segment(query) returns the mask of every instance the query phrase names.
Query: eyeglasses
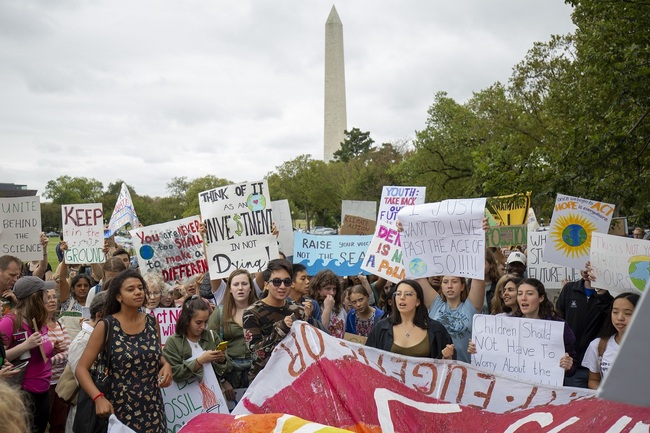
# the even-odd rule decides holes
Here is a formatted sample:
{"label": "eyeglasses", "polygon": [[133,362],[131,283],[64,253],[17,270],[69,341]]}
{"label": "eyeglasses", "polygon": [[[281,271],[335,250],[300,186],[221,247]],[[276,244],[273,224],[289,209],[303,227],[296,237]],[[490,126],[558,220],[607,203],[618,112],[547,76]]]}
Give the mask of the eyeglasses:
{"label": "eyeglasses", "polygon": [[272,286],[279,287],[284,283],[284,286],[287,287],[291,286],[292,282],[293,282],[291,278],[279,279],[281,278],[274,278],[268,281],[274,285]]}
{"label": "eyeglasses", "polygon": [[403,292],[405,293],[399,292],[395,292],[395,297],[398,298],[404,296],[407,298],[411,298],[415,296],[416,294],[413,292]]}

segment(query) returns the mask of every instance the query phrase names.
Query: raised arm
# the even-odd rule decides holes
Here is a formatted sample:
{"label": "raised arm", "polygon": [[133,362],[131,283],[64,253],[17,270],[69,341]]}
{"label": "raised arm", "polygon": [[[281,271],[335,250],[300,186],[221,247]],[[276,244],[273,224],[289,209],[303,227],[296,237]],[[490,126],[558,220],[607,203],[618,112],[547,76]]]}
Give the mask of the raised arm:
{"label": "raised arm", "polygon": [[68,247],[66,241],[61,241],[60,248],[63,254],[63,258],[58,268],[59,270],[59,288],[60,294],[59,298],[61,303],[62,303],[68,300],[71,294],[69,282],[67,277],[68,273],[67,270],[67,266],[65,257],[65,253]]}
{"label": "raised arm", "polygon": [[478,312],[481,312],[484,304],[485,292],[485,281],[477,279],[472,279],[471,288],[469,292],[468,299],[472,304]]}
{"label": "raised arm", "polygon": [[436,291],[430,284],[427,278],[420,278],[415,280],[422,286],[423,292],[425,305],[428,311],[431,307],[431,306],[436,299],[439,295]]}
{"label": "raised arm", "polygon": [[40,242],[42,246],[43,252],[43,256],[42,260],[40,260],[38,265],[36,269],[33,273],[33,275],[39,278],[44,279],[48,268],[48,256],[47,247],[49,240],[45,234],[46,233],[40,233]]}

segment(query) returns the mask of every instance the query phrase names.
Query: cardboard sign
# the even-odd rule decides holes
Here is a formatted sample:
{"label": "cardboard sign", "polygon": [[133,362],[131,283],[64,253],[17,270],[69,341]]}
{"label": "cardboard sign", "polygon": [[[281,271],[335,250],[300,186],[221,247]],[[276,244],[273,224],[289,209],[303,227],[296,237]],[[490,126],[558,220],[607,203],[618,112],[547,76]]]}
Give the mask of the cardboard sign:
{"label": "cardboard sign", "polygon": [[74,204],[61,206],[62,216],[62,234],[68,246],[65,256],[65,260],[67,264],[103,263],[105,260],[105,256],[103,252],[104,242],[104,234],[103,211],[101,202],[92,204]]}
{"label": "cardboard sign", "polygon": [[40,241],[41,225],[40,197],[35,196],[33,197],[0,198],[0,255],[11,255],[25,261],[39,260],[43,260],[43,249]]}
{"label": "cardboard sign", "polygon": [[377,221],[379,221],[393,225],[396,221],[398,212],[404,207],[413,205],[424,204],[426,193],[426,187],[389,186],[383,186],[382,193]]}
{"label": "cardboard sign", "polygon": [[236,184],[217,188],[199,193],[199,203],[202,217],[207,229],[207,260],[211,279],[225,278],[235,269],[245,269],[251,272],[261,272],[266,268],[268,261],[279,257],[277,241],[272,232],[273,215],[267,181]]}
{"label": "cardboard sign", "polygon": [[406,277],[403,260],[403,252],[401,246],[401,239],[400,234],[394,226],[384,222],[378,222],[376,228],[361,268],[365,271],[396,283],[402,280]]}
{"label": "cardboard sign", "polygon": [[371,235],[374,233],[376,221],[360,217],[349,215],[345,215],[343,219],[343,224],[340,230],[340,235]]}
{"label": "cardboard sign", "polygon": [[284,200],[272,201],[273,216],[273,220],[275,223],[279,232],[277,240],[278,245],[278,249],[288,257],[293,255],[294,234],[293,233],[293,223],[289,204],[288,200]]}
{"label": "cardboard sign", "polygon": [[344,340],[354,343],[357,343],[363,345],[367,342],[367,337],[362,336],[346,332],[344,335]]}
{"label": "cardboard sign", "polygon": [[588,259],[592,232],[607,233],[614,210],[614,205],[566,195],[558,194],[549,230],[549,240],[546,244],[544,252],[545,260],[549,262],[579,269],[583,268]]}
{"label": "cardboard sign", "polygon": [[527,237],[528,225],[512,225],[508,226],[504,226],[490,227],[486,234],[486,247],[495,247],[500,248],[513,246],[526,245],[528,239]]}
{"label": "cardboard sign", "polygon": [[375,220],[377,215],[377,205],[375,201],[344,200],[342,200],[341,219],[341,226],[343,223],[343,217],[346,215],[353,215],[372,220]]}
{"label": "cardboard sign", "polygon": [[438,275],[448,275],[484,279],[485,234],[482,227],[482,223],[486,198],[473,199],[447,200],[441,202],[405,207],[397,214],[404,230],[401,234],[401,240],[406,274],[408,278],[417,278]]}
{"label": "cardboard sign", "polygon": [[115,234],[119,229],[127,224],[130,224],[132,228],[137,228],[140,226],[130,194],[130,193],[125,183],[123,183],[119,194],[117,198],[115,206],[108,225],[108,229],[104,235],[105,237],[109,237]]}
{"label": "cardboard sign", "polygon": [[639,293],[644,290],[650,278],[650,241],[623,237],[594,232],[592,234],[590,256],[591,265],[596,276],[596,280],[593,284],[594,287],[611,290],[617,293],[630,291]]}
{"label": "cardboard sign", "polygon": [[515,194],[487,198],[486,208],[494,217],[497,222],[501,225],[516,225],[527,224],[528,213],[531,203],[531,192]]}
{"label": "cardboard sign", "polygon": [[[560,265],[550,263],[544,260],[544,249],[550,234],[548,231],[540,231],[534,232],[528,231],[527,262],[527,277],[540,280],[544,285],[546,289],[562,289],[562,280],[569,281],[576,281],[582,278],[580,274],[580,269],[575,269]],[[586,262],[582,264],[583,269]]]}
{"label": "cardboard sign", "polygon": [[472,339],[476,346],[477,354],[471,356],[473,365],[490,372],[498,372],[515,378],[532,382],[558,386],[562,386],[564,378],[564,370],[559,366],[560,360],[565,352],[563,337],[564,333],[564,322],[513,317],[476,314],[473,318]]}
{"label": "cardboard sign", "polygon": [[173,283],[177,281],[182,281],[187,278],[208,272],[207,263],[204,256],[203,239],[199,231],[200,220],[197,215],[179,220],[143,227],[130,231],[141,273],[154,273],[161,274],[165,282]]}
{"label": "cardboard sign", "polygon": [[304,233],[296,233],[295,238],[293,262],[302,264],[306,267],[309,275],[313,275],[322,270],[329,269],[339,276],[358,275],[362,270],[361,266],[373,236],[333,235],[311,235]]}

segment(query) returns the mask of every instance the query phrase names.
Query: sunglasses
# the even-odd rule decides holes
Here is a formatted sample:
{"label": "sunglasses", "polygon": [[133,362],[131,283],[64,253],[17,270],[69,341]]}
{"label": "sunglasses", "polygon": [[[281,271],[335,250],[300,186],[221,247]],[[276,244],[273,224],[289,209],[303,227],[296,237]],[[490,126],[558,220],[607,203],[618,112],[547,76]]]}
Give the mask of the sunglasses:
{"label": "sunglasses", "polygon": [[268,281],[274,285],[272,286],[279,287],[284,283],[284,286],[287,287],[291,286],[292,282],[293,282],[291,278],[279,279],[281,278],[274,278]]}

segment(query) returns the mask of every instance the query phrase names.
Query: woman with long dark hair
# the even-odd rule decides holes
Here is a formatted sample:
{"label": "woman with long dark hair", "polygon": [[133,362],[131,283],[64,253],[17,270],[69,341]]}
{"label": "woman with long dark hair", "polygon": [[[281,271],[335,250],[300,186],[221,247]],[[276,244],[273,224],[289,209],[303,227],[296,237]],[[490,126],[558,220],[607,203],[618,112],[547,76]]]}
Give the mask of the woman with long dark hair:
{"label": "woman with long dark hair", "polygon": [[442,359],[456,359],[455,352],[451,337],[443,325],[429,317],[424,300],[423,289],[417,281],[408,279],[400,281],[395,287],[394,304],[390,317],[379,321],[370,332],[366,345],[406,356],[411,356]]}
{"label": "woman with long dark hair", "polygon": [[610,319],[604,323],[599,337],[591,342],[586,351],[583,359],[582,366],[589,369],[588,387],[591,389],[597,389],[610,368],[620,349],[620,345],[626,330],[630,322],[640,295],[633,293],[622,293],[615,297],[610,310]]}
{"label": "woman with long dark hair", "polygon": [[[104,314],[106,319],[95,326],[85,350],[75,370],[75,375],[80,385],[94,402],[97,416],[106,417],[114,413],[120,421],[138,433],[166,433],[167,429],[164,407],[160,388],[170,386],[172,379],[172,373],[170,365],[162,355],[159,324],[154,316],[141,312],[147,290],[145,281],[138,271],[129,269],[117,275],[110,281]],[[109,390],[105,396],[95,385],[89,371],[90,367],[104,349],[105,345],[109,347],[105,352],[109,369],[108,386]],[[106,326],[108,326],[107,342],[104,339]]]}

